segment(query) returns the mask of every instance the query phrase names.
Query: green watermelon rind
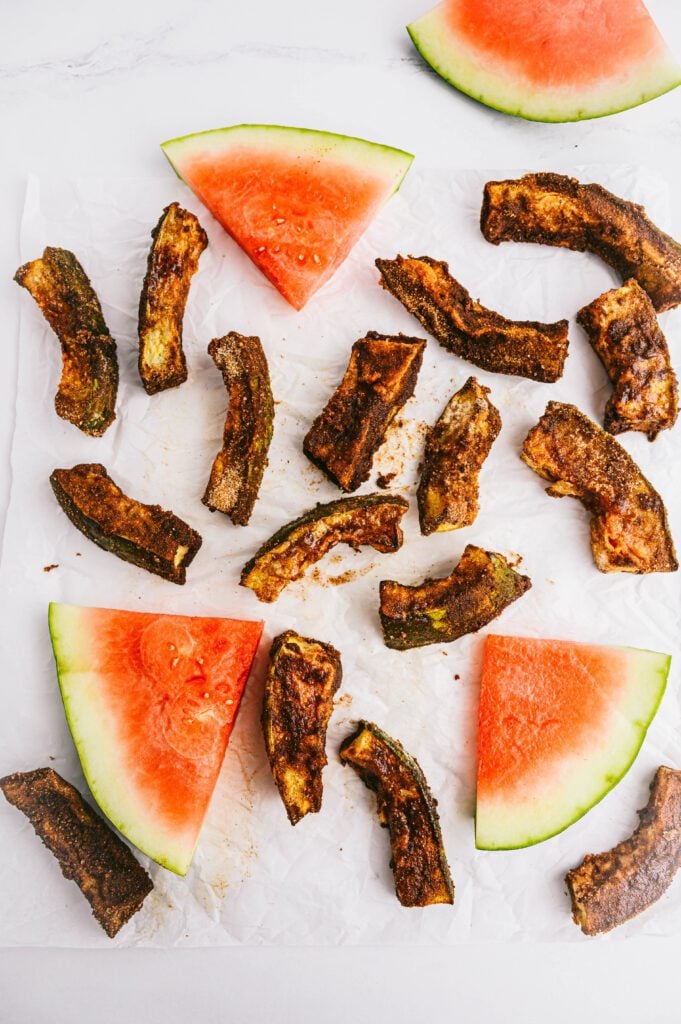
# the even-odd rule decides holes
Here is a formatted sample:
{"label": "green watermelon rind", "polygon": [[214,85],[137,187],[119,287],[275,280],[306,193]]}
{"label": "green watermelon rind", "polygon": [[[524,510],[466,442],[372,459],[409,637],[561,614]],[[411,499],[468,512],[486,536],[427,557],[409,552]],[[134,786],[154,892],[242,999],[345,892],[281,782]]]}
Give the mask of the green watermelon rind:
{"label": "green watermelon rind", "polygon": [[[623,647],[622,649],[636,654],[650,657],[652,661],[648,671],[659,678],[656,686],[651,693],[651,700],[644,717],[635,719],[637,739],[630,747],[615,771],[607,773],[603,778],[602,789],[593,792],[586,805],[580,808],[558,827],[553,827],[543,833],[540,828],[536,834],[528,837],[526,833],[521,840],[513,842],[482,842],[479,835],[479,818],[476,807],[475,838],[476,848],[482,851],[500,852],[527,848],[536,845],[562,833],[580,819],[608,795],[629,771],[637,757],[665,694],[672,658],[667,654],[636,648]],[[618,755],[616,750],[613,759]]]}
{"label": "green watermelon rind", "polygon": [[[133,804],[128,788],[123,785],[118,786],[119,798],[114,801],[110,795],[115,783],[110,774],[111,764],[115,762],[115,750],[106,731],[97,726],[107,718],[105,714],[98,716],[93,708],[88,717],[89,721],[84,728],[76,703],[82,703],[82,693],[79,701],[71,700],[69,677],[76,674],[89,676],[96,680],[96,674],[77,667],[80,653],[78,646],[78,615],[81,607],[51,602],[48,609],[48,620],[61,696],[67,721],[87,784],[98,806],[111,823],[141,852],[160,865],[180,876],[187,875],[199,837],[189,850],[188,844],[178,844],[175,855],[167,853],[173,838],[166,834],[160,842],[151,829],[147,835],[139,823],[145,821],[144,808],[132,809],[127,821],[120,815],[120,807]],[[77,637],[75,645],[67,633],[74,631]],[[100,770],[107,775],[106,781],[100,784]],[[108,748],[110,757],[105,756]],[[96,767],[98,760],[101,768]]]}
{"label": "green watermelon rind", "polygon": [[161,148],[180,180],[185,180],[173,159],[173,154],[180,156],[183,150],[190,153],[205,151],[207,142],[222,143],[218,148],[240,135],[249,142],[259,141],[258,136],[262,135],[262,142],[271,152],[277,152],[277,147],[299,143],[317,143],[311,149],[318,148],[320,155],[333,154],[347,158],[354,158],[353,162],[364,167],[372,163],[383,164],[394,179],[393,189],[386,195],[386,200],[399,189],[414,159],[413,155],[404,150],[352,136],[313,129],[279,125],[251,124],[240,124],[214,129],[210,129],[173,138],[161,143]]}
{"label": "green watermelon rind", "polygon": [[[631,94],[626,100],[615,100],[617,90],[613,87],[611,100],[604,99],[590,108],[588,102],[578,105],[577,93],[566,101],[559,90],[552,90],[549,99],[539,99],[536,111],[532,109],[532,87],[526,86],[526,95],[515,105],[509,103],[504,94],[519,86],[509,78],[506,88],[501,77],[486,73],[460,55],[455,54],[442,39],[445,31],[438,21],[440,5],[407,26],[406,30],[419,54],[437,75],[460,92],[498,112],[531,121],[547,123],[569,123],[609,116],[629,110],[659,97],[681,85],[681,68],[668,48],[660,65],[658,77],[650,80],[655,82],[634,95],[638,86],[626,85]],[[549,110],[552,102],[557,108],[553,111]],[[564,109],[557,109],[563,103]]]}

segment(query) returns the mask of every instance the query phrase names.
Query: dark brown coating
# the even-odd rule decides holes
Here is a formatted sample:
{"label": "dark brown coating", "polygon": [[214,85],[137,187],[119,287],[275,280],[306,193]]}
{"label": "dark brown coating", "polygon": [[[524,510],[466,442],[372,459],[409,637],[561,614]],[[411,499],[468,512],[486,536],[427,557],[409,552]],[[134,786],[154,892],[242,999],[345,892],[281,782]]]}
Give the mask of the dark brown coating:
{"label": "dark brown coating", "polygon": [[614,391],[606,405],[604,419],[605,430],[615,435],[630,430],[644,432],[652,442],[660,430],[672,428],[678,416],[678,384],[671,364],[667,343],[658,323],[654,307],[648,295],[633,277],[618,288],[606,292],[578,312],[577,318],[602,362],[614,386]]}
{"label": "dark brown coating", "polygon": [[393,260],[376,259],[376,264],[382,276],[381,284],[403,304],[443,346],[458,356],[487,371],[521,376],[544,382],[554,382],[561,377],[568,349],[568,320],[547,324],[534,321],[514,321],[486,308],[472,298],[467,290],[449,274],[448,264],[425,256],[419,258],[398,256]]}
{"label": "dark brown coating", "polygon": [[270,653],[261,720],[269,762],[290,822],[293,826],[308,813],[317,813],[321,808],[323,787],[322,772],[327,762],[325,747],[328,722],[333,709],[333,698],[341,683],[342,673],[340,653],[332,645],[302,636],[289,629],[274,639]]}
{"label": "dark brown coating", "polygon": [[247,525],[259,493],[273,432],[274,406],[267,361],[259,338],[230,332],[227,336],[211,340],[207,350],[221,373],[229,395],[228,411],[223,433],[223,446],[216,456],[202,501],[212,511],[223,511],[237,525]]}
{"label": "dark brown coating", "polygon": [[29,291],[60,341],[62,356],[62,373],[55,400],[56,413],[90,436],[101,436],[115,419],[115,408],[119,376],[116,346],[105,323],[99,301],[84,270],[73,253],[59,248],[47,247],[40,258],[24,265],[17,270],[14,280]]}
{"label": "dark brown coating", "polygon": [[343,542],[356,549],[363,545],[368,545],[381,552],[394,552],[401,547],[403,536],[399,523],[408,507],[408,502],[399,495],[375,494],[347,497],[333,502],[317,505],[297,519],[279,529],[256,553],[242,570],[240,584],[253,590],[259,600],[268,603],[275,601],[286,586],[302,577],[308,568],[323,557],[334,546]]}
{"label": "dark brown coating", "polygon": [[546,492],[553,497],[572,496],[581,501],[591,514],[591,543],[594,559],[599,570],[605,572],[647,573],[677,571],[678,565],[662,499],[618,441],[598,426],[573,405],[551,401],[539,422],[529,433],[523,444],[521,458],[539,475],[553,482]]}
{"label": "dark brown coating", "polygon": [[100,547],[124,560],[177,584],[185,584],[187,566],[191,563],[202,542],[200,535],[173,513],[155,505],[147,505],[126,496],[109,476],[102,464],[79,464],[70,469],[55,469],[49,478],[58,502],[71,521],[83,534]]}
{"label": "dark brown coating", "polygon": [[488,398],[489,389],[479,384],[475,377],[470,377],[461,389],[452,396],[435,426],[429,429],[426,440],[424,458],[417,494],[421,531],[425,536],[435,532],[457,529],[470,525],[475,521],[479,508],[479,488],[478,483],[480,471],[501,428],[501,419],[498,411]]}
{"label": "dark brown coating", "polygon": [[56,858],[65,878],[75,881],[90,904],[95,918],[109,936],[113,938],[121,928],[140,908],[153,887],[151,879],[135,858],[129,848],[93,810],[76,789],[51,768],[42,768],[28,772],[19,772],[0,779],[0,786],[7,800],[25,815],[44,844]]}
{"label": "dark brown coating", "polygon": [[354,343],[348,367],[342,381],[319,416],[315,419],[303,443],[304,453],[346,492],[354,491],[369,477],[375,452],[383,442],[387,428],[404,404],[413,394],[426,343],[422,340],[401,335],[393,336],[369,332],[366,337]]}
{"label": "dark brown coating", "polygon": [[192,278],[198,269],[199,259],[208,244],[207,235],[194,215],[173,201],[163,212],[151,235],[152,239],[140,301],[138,326],[139,344],[139,372],[145,390],[150,395],[182,384],[187,378],[186,360],[182,344],[183,318]]}
{"label": "dark brown coating", "polygon": [[399,650],[405,650],[433,643],[451,642],[467,634],[475,632],[496,618],[510,605],[531,588],[530,577],[519,574],[502,555],[469,544],[451,575],[440,579],[427,579],[417,586],[406,586],[390,579],[380,583],[380,617],[386,646]]}
{"label": "dark brown coating", "polygon": [[640,823],[633,834],[610,851],[596,855],[589,854],[579,866],[566,874],[566,881],[571,898],[573,918],[587,936],[609,931],[644,911],[660,899],[672,882],[681,864],[681,772],[662,766],[657,769],[651,785],[651,795],[645,808],[639,812]]}
{"label": "dark brown coating", "polygon": [[455,892],[442,840],[436,801],[430,791],[420,766],[404,749],[402,745],[372,723],[361,721],[355,732],[344,740],[339,751],[341,762],[352,765],[368,788],[376,793],[378,817],[381,826],[389,828],[396,895],[404,907],[422,907],[439,903],[453,904]]}
{"label": "dark brown coating", "polygon": [[485,185],[481,216],[481,229],[485,239],[494,244],[506,241],[539,243],[595,253],[624,279],[635,278],[649,296],[658,311],[669,309],[681,303],[681,246],[651,222],[642,206],[619,198],[597,184],[582,184],[576,179],[556,173],[534,173],[516,180],[492,181]]}

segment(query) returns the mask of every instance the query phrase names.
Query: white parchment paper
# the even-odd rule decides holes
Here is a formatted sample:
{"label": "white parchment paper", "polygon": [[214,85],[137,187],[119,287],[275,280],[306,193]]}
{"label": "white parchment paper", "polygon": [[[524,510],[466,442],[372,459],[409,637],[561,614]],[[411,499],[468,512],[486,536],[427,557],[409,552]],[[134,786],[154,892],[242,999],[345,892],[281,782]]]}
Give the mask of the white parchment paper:
{"label": "white parchment paper", "polygon": [[[549,321],[569,316],[617,281],[609,269],[592,256],[522,245],[491,246],[481,237],[478,222],[483,183],[492,176],[520,174],[520,169],[450,173],[414,169],[335,277],[301,314],[293,312],[171,172],[158,180],[29,181],[21,237],[22,260],[36,258],[47,243],[73,249],[90,275],[119,348],[121,376],[116,422],[102,439],[90,439],[57,417],[52,406],[60,365],[58,344],[28,294],[21,294],[20,348],[11,496],[1,564],[3,677],[0,722],[0,774],[51,764],[84,791],[84,783],[60,703],[47,626],[48,600],[145,610],[263,618],[267,627],[192,868],[184,880],[151,863],[155,890],[113,945],[193,946],[244,943],[431,943],[514,938],[586,940],[572,923],[562,876],[588,852],[607,849],[631,832],[657,765],[681,766],[678,658],[662,706],[632,770],[605,800],[563,834],[526,851],[476,852],[473,831],[477,697],[482,635],[400,654],[382,644],[377,612],[379,580],[390,577],[408,583],[450,572],[468,542],[521,556],[534,588],[490,627],[491,631],[645,647],[678,654],[681,625],[681,576],[602,576],[592,562],[586,513],[576,501],[548,499],[542,482],[517,458],[521,440],[552,398],[571,401],[600,422],[610,385],[574,318],[565,376],[550,386],[476,370],[429,340],[417,390],[376,458],[369,492],[378,473],[396,472],[393,489],[413,498],[425,424],[434,422],[450,395],[473,373],[490,388],[504,425],[481,477],[481,513],[471,529],[421,538],[414,501],[405,519],[405,545],[394,556],[339,548],[271,607],[236,584],[242,564],[275,529],[316,503],[340,494],[302,454],[301,438],[343,374],[352,343],[371,329],[423,335],[421,327],[377,284],[374,257],[411,253],[449,260],[452,272],[484,303],[512,317]],[[290,828],[269,772],[258,722],[269,639],[288,627],[337,645],[343,653],[344,679],[329,730],[323,811]],[[387,834],[377,826],[374,797],[337,758],[338,745],[359,716],[374,719],[417,757],[438,800],[444,838],[456,887],[455,906],[404,910],[394,897]],[[52,497],[49,472],[82,461],[101,461],[128,494],[172,509],[199,530],[205,541],[181,589],[100,551],[73,528]],[[268,356],[276,405],[275,433],[261,494],[249,528],[238,528],[200,502],[225,419],[226,397],[220,376],[205,350],[211,338],[231,330],[260,335]],[[184,325],[190,380],[179,389],[148,398],[137,379],[136,317],[151,230],[164,206],[175,198],[198,214],[211,239],[192,287]],[[66,882],[22,815],[0,800],[0,945],[110,946],[74,884]],[[681,538],[681,427],[650,444],[642,435],[624,435],[622,442],[664,497],[677,541]],[[646,204],[653,219],[677,235],[666,186],[648,171],[602,166],[575,169],[579,175]],[[670,934],[681,928],[681,880],[653,910],[599,942],[636,934]],[[678,368],[681,312],[661,317]]]}

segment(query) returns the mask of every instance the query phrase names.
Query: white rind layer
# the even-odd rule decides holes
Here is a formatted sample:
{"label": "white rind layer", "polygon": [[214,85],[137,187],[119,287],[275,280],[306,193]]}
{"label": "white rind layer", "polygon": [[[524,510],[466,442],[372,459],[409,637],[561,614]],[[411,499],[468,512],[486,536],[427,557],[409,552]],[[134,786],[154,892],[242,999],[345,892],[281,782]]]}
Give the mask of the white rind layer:
{"label": "white rind layer", "polygon": [[530,794],[510,797],[506,791],[497,798],[488,795],[478,799],[476,810],[476,847],[485,850],[504,850],[521,848],[541,842],[563,831],[580,818],[606,795],[624,776],[635,759],[664,694],[671,658],[667,655],[641,650],[621,648],[628,656],[628,680],[622,699],[611,710],[610,720],[599,744],[577,751],[572,757],[564,758],[545,769],[538,765]]}
{"label": "white rind layer", "polygon": [[384,177],[386,182],[386,200],[399,188],[413,160],[413,156],[401,150],[353,137],[309,129],[270,125],[238,125],[197,133],[169,140],[160,145],[180,179],[186,180],[183,170],[184,163],[200,154],[206,156],[212,153],[216,156],[240,149],[249,149],[269,153],[281,152],[300,157],[310,157],[316,160],[328,159],[341,164],[350,164]]}
{"label": "white rind layer", "polygon": [[115,725],[103,699],[97,673],[92,671],[92,655],[86,643],[89,632],[85,627],[84,616],[88,610],[75,606],[53,603],[49,607],[49,623],[62,698],[68,723],[88,786],[103,813],[130,842],[153,860],[179,875],[185,875],[190,865],[198,836],[172,833],[153,820],[153,808],[140,800],[130,786],[129,774],[119,756],[120,747],[116,741]]}
{"label": "white rind layer", "polygon": [[510,72],[483,66],[481,59],[464,40],[459,39],[448,24],[444,15],[445,4],[441,4],[406,28],[415,46],[426,62],[445,80],[463,93],[496,110],[526,119],[547,122],[570,122],[610,115],[644,103],[673,89],[681,83],[681,68],[662,40],[659,53],[655,59],[598,82],[592,88],[574,87],[542,89]]}

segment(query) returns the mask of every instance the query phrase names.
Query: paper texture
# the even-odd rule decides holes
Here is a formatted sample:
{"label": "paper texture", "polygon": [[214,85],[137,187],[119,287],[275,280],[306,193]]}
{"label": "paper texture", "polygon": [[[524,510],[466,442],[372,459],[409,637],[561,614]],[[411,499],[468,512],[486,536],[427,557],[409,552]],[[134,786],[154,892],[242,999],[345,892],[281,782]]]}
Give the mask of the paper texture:
{"label": "paper texture", "polygon": [[[48,600],[124,608],[265,619],[265,634],[191,871],[184,880],[150,864],[156,890],[112,944],[165,946],[249,943],[449,943],[478,940],[585,940],[571,921],[563,877],[587,852],[606,850],[631,832],[658,764],[681,767],[678,659],[657,718],[631,771],[607,798],[565,833],[528,850],[503,853],[476,852],[473,831],[478,676],[485,631],[638,646],[677,654],[681,628],[681,575],[602,576],[591,558],[587,513],[572,499],[550,500],[541,481],[517,457],[522,440],[551,399],[571,401],[599,422],[611,388],[573,315],[616,280],[611,270],[589,255],[522,245],[489,246],[478,229],[483,182],[518,170],[447,173],[414,169],[332,281],[298,314],[286,304],[185,188],[169,174],[160,180],[29,181],[21,237],[22,260],[36,258],[47,243],[73,249],[92,279],[119,350],[121,377],[116,422],[101,439],[90,439],[57,417],[52,406],[60,367],[58,344],[29,295],[21,294],[20,357],[10,503],[2,559],[3,704],[0,719],[0,773],[51,765],[85,790],[60,700],[47,627]],[[274,530],[316,503],[341,495],[302,454],[302,438],[343,374],[353,342],[370,330],[425,336],[421,328],[377,282],[374,258],[399,253],[443,258],[475,297],[510,317],[550,321],[570,316],[570,352],[563,379],[553,386],[484,372],[455,358],[430,338],[416,391],[376,458],[368,493],[379,472],[396,472],[393,489],[411,499],[402,550],[392,555],[339,548],[270,607],[236,584],[241,566]],[[332,643],[342,651],[344,679],[329,730],[322,811],[291,828],[271,778],[259,726],[264,667],[271,638],[287,627]],[[453,907],[403,909],[394,897],[388,836],[377,824],[374,797],[337,757],[338,745],[360,716],[376,721],[418,759],[436,797],[457,897]],[[480,635],[403,654],[383,647],[378,620],[378,583],[385,577],[408,583],[449,573],[468,542],[521,557],[534,588]],[[55,502],[47,479],[53,468],[101,461],[128,495],[171,509],[198,529],[205,540],[182,589],[102,552],[76,531]],[[199,501],[221,438],[227,402],[221,377],[206,352],[209,340],[232,330],[260,336],[267,353],[277,406],[269,465],[249,528],[238,528]],[[137,376],[137,308],[152,228],[165,204],[175,199],[197,213],[211,240],[192,285],[184,331],[190,378],[181,388],[148,398]],[[435,422],[448,398],[473,373],[490,389],[504,426],[481,475],[481,513],[472,528],[424,538],[419,533],[414,496],[425,425]],[[111,946],[76,887],[64,879],[22,815],[0,800],[0,945]],[[681,539],[680,428],[649,443],[643,435],[625,434],[623,442],[666,501],[673,533]],[[647,171],[600,166],[574,169],[583,177],[645,204],[652,218],[674,233],[666,186]],[[681,880],[653,910],[610,936],[678,933],[681,926]],[[673,355],[679,350],[679,311],[661,316]],[[331,578],[349,571],[354,578],[341,587]]]}

